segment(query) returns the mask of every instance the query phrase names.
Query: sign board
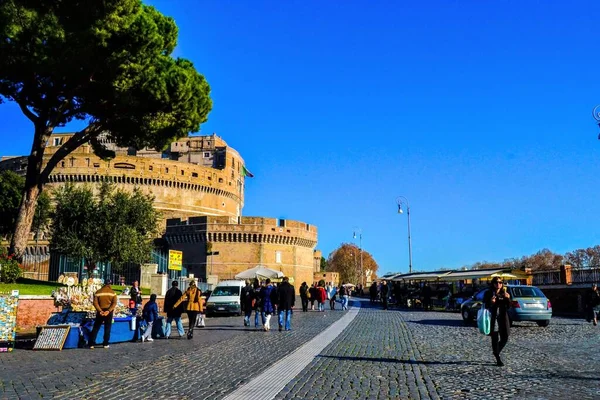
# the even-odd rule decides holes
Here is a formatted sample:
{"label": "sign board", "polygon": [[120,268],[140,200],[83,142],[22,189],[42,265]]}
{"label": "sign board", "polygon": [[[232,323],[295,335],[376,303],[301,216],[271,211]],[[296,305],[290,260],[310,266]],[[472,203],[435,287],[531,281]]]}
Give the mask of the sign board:
{"label": "sign board", "polygon": [[56,325],[54,326],[42,326],[42,329],[34,345],[33,350],[56,350],[60,351],[63,347],[69,333],[71,327],[68,325]]}
{"label": "sign board", "polygon": [[168,269],[170,270],[174,270],[181,271],[182,269],[182,251],[173,250],[169,250],[169,256]]}

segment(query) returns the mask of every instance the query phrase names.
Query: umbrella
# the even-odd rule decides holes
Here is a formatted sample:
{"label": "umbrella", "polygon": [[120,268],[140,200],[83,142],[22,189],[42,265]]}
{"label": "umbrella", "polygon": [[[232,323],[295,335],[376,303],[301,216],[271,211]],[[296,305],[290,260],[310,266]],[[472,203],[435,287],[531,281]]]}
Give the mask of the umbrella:
{"label": "umbrella", "polygon": [[519,278],[515,275],[510,273],[503,272],[501,273],[495,273],[491,275],[492,279],[493,277],[497,277],[505,279],[517,279]]}
{"label": "umbrella", "polygon": [[273,278],[280,278],[284,276],[283,272],[267,268],[259,265],[255,267],[239,273],[239,274],[235,275],[235,279],[252,279],[256,278],[260,279]]}
{"label": "umbrella", "polygon": [[347,284],[343,284],[342,286],[347,287],[353,287],[357,286],[351,283],[345,283]]}

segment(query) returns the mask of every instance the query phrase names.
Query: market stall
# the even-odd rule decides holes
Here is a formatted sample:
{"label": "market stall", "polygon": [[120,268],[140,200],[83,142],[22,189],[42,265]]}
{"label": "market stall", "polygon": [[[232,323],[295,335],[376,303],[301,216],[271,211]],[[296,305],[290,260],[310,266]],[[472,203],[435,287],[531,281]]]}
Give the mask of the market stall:
{"label": "market stall", "polygon": [[19,296],[19,290],[14,290],[9,294],[0,294],[0,352],[11,352],[14,348],[16,333],[16,323],[17,311]]}
{"label": "market stall", "polygon": [[[82,280],[81,284],[75,286],[75,282],[71,277],[64,280],[67,286],[60,288],[52,294],[55,300],[55,305],[63,307],[63,311],[52,315],[48,321],[47,326],[67,325],[71,327],[63,347],[67,349],[88,346],[96,314],[93,304],[94,293],[103,285],[103,281],[99,279]],[[137,310],[136,315],[132,315],[130,309],[119,302],[114,312],[111,334],[109,343],[115,343],[131,341],[136,341],[139,337],[139,329],[136,323],[137,317],[141,310]],[[102,326],[99,331],[97,338],[103,338],[104,327]]]}

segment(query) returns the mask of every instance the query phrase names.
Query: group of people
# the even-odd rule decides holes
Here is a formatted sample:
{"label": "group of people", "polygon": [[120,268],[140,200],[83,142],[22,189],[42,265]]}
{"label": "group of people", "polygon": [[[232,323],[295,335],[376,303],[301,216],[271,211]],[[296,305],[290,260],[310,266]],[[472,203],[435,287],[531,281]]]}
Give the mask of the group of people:
{"label": "group of people", "polygon": [[[193,279],[184,293],[180,291],[177,280],[172,282],[172,287],[166,292],[164,303],[164,310],[167,315],[167,322],[164,334],[167,339],[171,336],[171,323],[175,321],[180,338],[184,337],[185,333],[181,318],[184,311],[188,314],[189,326],[187,336],[188,340],[193,338],[193,331],[198,315],[203,313],[204,307],[202,293]],[[89,347],[93,349],[96,345],[96,340],[100,327],[104,326],[103,347],[109,348],[113,314],[118,302],[117,295],[111,287],[111,282],[107,281],[94,295],[94,307],[96,311],[96,315],[90,338]],[[159,310],[156,302],[157,294],[151,294],[150,299],[142,308],[140,326],[145,325],[146,327],[141,337],[141,342],[152,341],[153,323],[159,319]],[[130,298],[129,307],[133,315],[137,315],[142,303],[142,293],[137,280],[129,291]]]}
{"label": "group of people", "polygon": [[255,314],[254,323],[255,328],[259,330],[259,318],[262,323],[262,329],[265,331],[271,331],[270,320],[273,315],[278,315],[278,323],[279,331],[285,330],[287,331],[291,330],[291,322],[295,300],[295,290],[294,286],[290,284],[288,277],[284,277],[280,285],[276,286],[268,279],[261,283],[257,278],[252,282],[248,280],[241,293],[241,307],[244,314],[244,326],[251,326],[251,317],[253,310]]}
{"label": "group of people", "polygon": [[343,284],[338,287],[336,287],[333,282],[326,284],[322,281],[318,283],[313,283],[313,285],[309,287],[306,282],[303,282],[300,288],[300,296],[302,304],[302,308],[303,312],[307,312],[309,303],[310,301],[310,309],[315,311],[315,303],[317,303],[317,310],[324,313],[326,301],[329,301],[330,310],[335,310],[336,302],[339,296],[341,303],[342,310],[348,310],[349,290],[346,285]]}

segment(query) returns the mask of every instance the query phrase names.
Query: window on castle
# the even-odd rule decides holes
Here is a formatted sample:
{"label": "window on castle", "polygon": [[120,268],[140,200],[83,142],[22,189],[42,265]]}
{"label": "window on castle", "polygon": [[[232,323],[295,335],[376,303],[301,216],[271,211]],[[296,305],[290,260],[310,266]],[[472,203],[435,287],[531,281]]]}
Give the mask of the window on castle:
{"label": "window on castle", "polygon": [[198,174],[196,172],[192,172],[192,177],[198,177]]}
{"label": "window on castle", "polygon": [[54,146],[58,146],[62,145],[62,138],[55,137],[54,139],[53,137],[54,141]]}
{"label": "window on castle", "polygon": [[210,156],[210,152],[204,152],[204,158],[209,158]]}
{"label": "window on castle", "polygon": [[285,227],[285,219],[279,219],[278,222],[278,227]]}
{"label": "window on castle", "polygon": [[219,178],[218,181],[219,183],[223,183],[223,179],[221,178]]}
{"label": "window on castle", "polygon": [[149,167],[149,171],[152,171],[153,170],[153,166],[151,164]]}
{"label": "window on castle", "polygon": [[275,253],[276,263],[282,263],[281,251],[276,251]]}
{"label": "window on castle", "polygon": [[169,173],[169,168],[167,167],[165,167],[165,173]]}
{"label": "window on castle", "polygon": [[181,174],[183,177],[184,173],[184,170],[181,170]]}

